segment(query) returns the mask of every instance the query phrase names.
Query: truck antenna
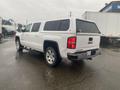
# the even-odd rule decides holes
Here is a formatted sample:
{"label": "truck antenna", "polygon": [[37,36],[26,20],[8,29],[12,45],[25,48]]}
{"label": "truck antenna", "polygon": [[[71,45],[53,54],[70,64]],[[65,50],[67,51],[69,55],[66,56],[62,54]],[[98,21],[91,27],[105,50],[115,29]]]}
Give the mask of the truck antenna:
{"label": "truck antenna", "polygon": [[72,16],[72,12],[70,10],[70,18]]}

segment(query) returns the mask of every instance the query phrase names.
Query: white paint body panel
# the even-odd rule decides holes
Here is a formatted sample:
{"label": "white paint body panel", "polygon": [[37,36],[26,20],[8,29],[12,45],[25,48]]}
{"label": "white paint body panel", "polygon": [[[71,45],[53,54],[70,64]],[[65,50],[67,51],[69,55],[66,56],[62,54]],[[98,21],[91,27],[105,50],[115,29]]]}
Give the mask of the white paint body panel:
{"label": "white paint body panel", "polygon": [[[92,49],[99,48],[100,39],[100,35],[98,34],[99,35],[95,34],[77,34],[77,45],[76,50],[80,51],[84,51]],[[93,38],[92,44],[89,44],[89,38]]]}

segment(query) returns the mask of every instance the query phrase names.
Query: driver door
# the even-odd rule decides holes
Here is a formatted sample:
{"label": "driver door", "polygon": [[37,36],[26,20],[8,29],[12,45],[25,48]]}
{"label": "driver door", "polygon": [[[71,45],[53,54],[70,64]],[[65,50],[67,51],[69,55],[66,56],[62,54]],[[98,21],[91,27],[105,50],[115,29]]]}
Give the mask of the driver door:
{"label": "driver door", "polygon": [[30,43],[30,33],[32,26],[32,24],[28,24],[27,26],[26,24],[25,30],[26,31],[22,32],[21,39],[22,44],[25,46],[30,47],[31,46]]}

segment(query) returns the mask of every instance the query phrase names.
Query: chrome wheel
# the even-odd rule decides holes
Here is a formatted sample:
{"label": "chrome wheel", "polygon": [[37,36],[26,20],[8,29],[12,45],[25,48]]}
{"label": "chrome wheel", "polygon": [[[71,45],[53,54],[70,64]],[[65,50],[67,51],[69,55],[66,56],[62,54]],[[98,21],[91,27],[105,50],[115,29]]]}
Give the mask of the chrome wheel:
{"label": "chrome wheel", "polygon": [[54,64],[55,60],[55,53],[52,49],[48,49],[46,52],[46,59],[49,64]]}
{"label": "chrome wheel", "polygon": [[58,66],[58,65],[61,61],[61,59],[57,49],[54,47],[47,47],[45,50],[45,58],[47,63],[50,67],[54,67]]}

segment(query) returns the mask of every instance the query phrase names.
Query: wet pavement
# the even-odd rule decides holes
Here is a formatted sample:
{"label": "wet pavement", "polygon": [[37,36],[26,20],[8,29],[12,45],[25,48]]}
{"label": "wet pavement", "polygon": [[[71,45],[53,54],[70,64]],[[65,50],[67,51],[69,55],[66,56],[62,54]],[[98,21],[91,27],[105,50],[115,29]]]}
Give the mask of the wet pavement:
{"label": "wet pavement", "polygon": [[95,57],[92,61],[86,61],[78,63],[72,64],[71,64],[66,61],[62,62],[57,68],[52,68],[48,67],[43,57],[43,55],[38,52],[32,51],[33,52],[23,51],[25,52],[21,54],[17,53],[15,48],[14,41],[10,40],[11,41],[7,41],[0,44],[0,90],[120,90],[120,49],[102,49],[102,55],[100,56]]}

